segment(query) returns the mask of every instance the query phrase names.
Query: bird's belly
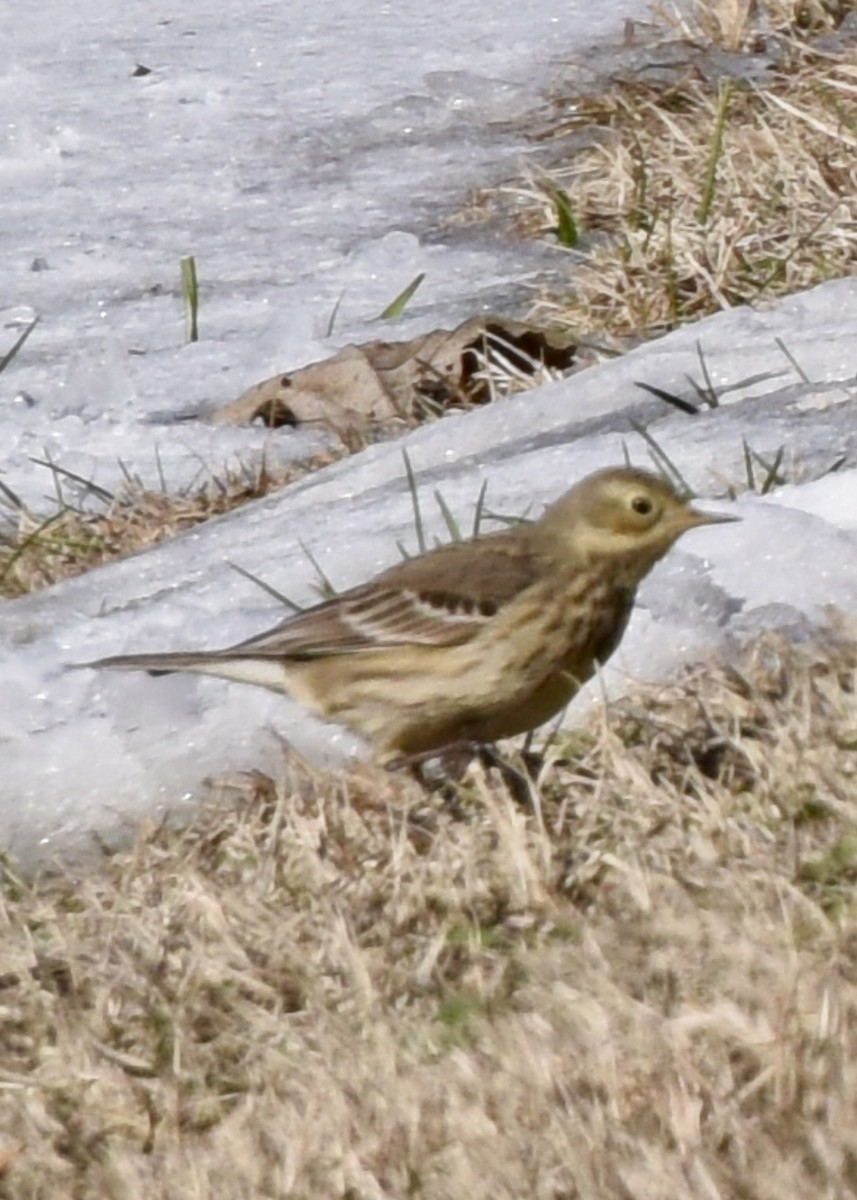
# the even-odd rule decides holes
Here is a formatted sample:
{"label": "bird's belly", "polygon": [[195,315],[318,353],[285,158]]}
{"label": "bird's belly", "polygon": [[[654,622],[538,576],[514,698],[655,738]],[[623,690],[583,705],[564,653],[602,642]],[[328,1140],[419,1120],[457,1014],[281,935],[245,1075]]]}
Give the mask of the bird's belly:
{"label": "bird's belly", "polygon": [[491,636],[456,647],[409,646],[357,655],[310,660],[294,666],[289,682],[292,694],[318,715],[344,723],[376,744],[383,759],[427,751],[461,740],[493,741],[532,730],[560,712],[614,648],[625,622],[625,615],[598,596],[597,619],[587,621],[560,607],[535,619],[527,637],[523,638],[511,619],[507,629],[492,629]]}
{"label": "bird's belly", "polygon": [[[561,712],[600,666],[607,661],[620,641],[631,611],[631,597],[619,596],[603,599],[598,607],[598,619],[585,631],[577,621],[545,631],[543,645],[546,651],[553,644],[553,653],[534,657],[526,664],[517,663],[509,666],[509,674],[518,681],[510,691],[498,687],[496,704],[484,703],[479,716],[474,719],[462,714],[463,737],[484,741],[493,741],[533,730]],[[557,655],[557,647],[562,647],[561,656]]]}

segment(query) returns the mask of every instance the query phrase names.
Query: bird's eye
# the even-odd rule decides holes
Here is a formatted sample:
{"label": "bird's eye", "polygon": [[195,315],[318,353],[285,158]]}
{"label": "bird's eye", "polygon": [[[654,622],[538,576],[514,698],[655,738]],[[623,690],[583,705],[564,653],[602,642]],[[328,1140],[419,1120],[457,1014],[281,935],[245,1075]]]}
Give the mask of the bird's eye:
{"label": "bird's eye", "polygon": [[647,496],[639,495],[632,499],[631,506],[635,512],[641,515],[650,515],[653,508],[652,502]]}

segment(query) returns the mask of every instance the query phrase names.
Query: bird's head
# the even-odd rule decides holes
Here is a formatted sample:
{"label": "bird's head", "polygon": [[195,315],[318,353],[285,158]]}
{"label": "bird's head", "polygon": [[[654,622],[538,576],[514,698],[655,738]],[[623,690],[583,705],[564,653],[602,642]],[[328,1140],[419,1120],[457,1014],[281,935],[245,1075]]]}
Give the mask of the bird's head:
{"label": "bird's head", "polygon": [[585,478],[547,509],[539,523],[552,538],[560,537],[572,547],[576,558],[583,562],[599,558],[616,560],[627,564],[631,574],[641,579],[683,533],[697,527],[740,520],[737,516],[706,513],[695,508],[664,480],[646,471],[632,468],[616,468],[599,471]]}

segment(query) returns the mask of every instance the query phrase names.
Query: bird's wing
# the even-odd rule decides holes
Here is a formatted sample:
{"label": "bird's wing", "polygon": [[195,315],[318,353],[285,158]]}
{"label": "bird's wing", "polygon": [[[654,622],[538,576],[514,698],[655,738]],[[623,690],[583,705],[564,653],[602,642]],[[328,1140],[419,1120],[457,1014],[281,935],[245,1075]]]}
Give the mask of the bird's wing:
{"label": "bird's wing", "polygon": [[403,644],[450,646],[466,642],[514,598],[539,578],[539,557],[525,539],[510,539],[502,533],[440,547],[422,556],[399,563],[371,581],[286,620],[268,632],[248,640],[222,653],[304,658],[343,653],[355,653]]}

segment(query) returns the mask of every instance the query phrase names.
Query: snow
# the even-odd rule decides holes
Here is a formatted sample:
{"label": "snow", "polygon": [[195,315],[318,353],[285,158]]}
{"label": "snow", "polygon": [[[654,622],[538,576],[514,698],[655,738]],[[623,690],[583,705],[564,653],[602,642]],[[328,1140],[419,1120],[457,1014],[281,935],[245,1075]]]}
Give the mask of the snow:
{"label": "snow", "polygon": [[[153,483],[161,470],[178,486],[200,471],[268,451],[283,459],[306,453],[305,435],[163,423],[160,417],[232,399],[249,384],[379,333],[377,313],[421,270],[428,275],[404,320],[381,334],[401,338],[497,306],[562,253],[440,232],[433,226],[477,184],[501,174],[527,147],[507,123],[527,108],[570,52],[619,33],[624,17],[645,15],[645,5],[564,3],[469,5],[366,4],[334,0],[318,18],[309,6],[250,2],[237,11],[202,0],[187,17],[149,1],[106,6],[82,1],[18,11],[0,44],[0,275],[6,311],[0,315],[0,353],[35,312],[41,322],[0,383],[4,428],[0,480],[38,510],[52,489],[49,473],[29,460],[46,458],[111,488],[123,464]],[[857,614],[856,470],[857,280],[837,280],[762,311],[729,311],[589,371],[483,410],[424,427],[405,439],[428,521],[442,534],[436,488],[466,527],[484,479],[491,507],[501,512],[532,511],[593,469],[623,460],[648,463],[648,448],[631,423],[643,423],[703,497],[745,491],[744,443],[768,461],[784,446],[783,470],[795,481],[763,498],[742,495],[734,506],[744,521],[689,534],[646,582],[626,640],[589,697],[719,650],[774,624],[795,630],[833,604]],[[23,861],[85,853],[94,831],[111,838],[142,814],[155,815],[199,794],[201,776],[256,766],[276,773],[282,738],[333,763],[356,748],[350,736],[313,721],[283,697],[214,680],[69,670],[69,665],[118,651],[225,646],[281,620],[283,610],[228,564],[236,563],[303,603],[313,600],[314,573],[303,542],[339,588],[355,583],[398,558],[397,538],[415,549],[411,501],[399,444],[382,444],[171,542],[33,596],[0,605],[0,843]],[[690,418],[636,387],[643,381],[692,398],[701,350],[723,404]],[[202,290],[200,343],[185,344],[178,280],[179,259],[196,254]],[[334,334],[327,324],[341,296]]]}
{"label": "snow", "polygon": [[[0,206],[0,257],[6,314],[0,313],[0,353],[34,312],[42,318],[20,363],[0,379],[3,399],[18,390],[34,400],[2,455],[17,461],[10,483],[27,503],[42,497],[46,478],[28,459],[86,449],[78,466],[109,488],[119,477],[117,458],[132,458],[145,482],[157,482],[156,442],[166,457],[161,466],[178,485],[197,475],[200,457],[213,462],[260,448],[260,431],[194,431],[193,448],[137,424],[146,415],[227,402],[264,376],[313,361],[359,332],[421,270],[428,274],[414,312],[442,305],[445,320],[468,314],[538,269],[538,256],[491,241],[466,247],[420,243],[429,218],[520,157],[523,138],[502,128],[532,105],[569,53],[606,34],[616,35],[625,17],[646,14],[644,0],[613,0],[591,15],[586,4],[545,0],[527,11],[507,0],[477,14],[461,0],[432,5],[335,0],[324,8],[252,0],[236,10],[207,0],[185,15],[150,0],[105,5],[39,5],[9,16],[0,45]],[[179,283],[180,258],[195,255],[201,283],[201,344],[185,345]],[[327,338],[328,323],[338,303],[336,337]],[[302,453],[279,440],[283,457]],[[152,73],[135,76],[137,63]]]}

